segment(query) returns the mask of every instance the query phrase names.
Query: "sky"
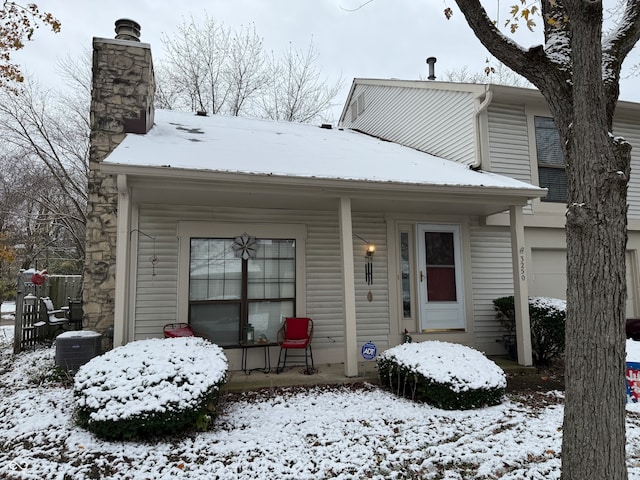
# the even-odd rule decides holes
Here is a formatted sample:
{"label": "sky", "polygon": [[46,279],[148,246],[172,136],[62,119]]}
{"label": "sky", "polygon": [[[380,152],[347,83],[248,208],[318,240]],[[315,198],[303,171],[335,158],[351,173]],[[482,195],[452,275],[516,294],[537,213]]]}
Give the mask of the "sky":
{"label": "sky", "polygon": [[[90,50],[93,37],[114,38],[114,21],[120,18],[133,19],[141,25],[141,42],[150,43],[155,59],[163,56],[162,35],[171,36],[184,19],[197,18],[206,14],[229,27],[236,28],[253,24],[267,51],[282,52],[290,45],[305,51],[312,40],[319,56],[316,64],[330,84],[342,79],[343,87],[336,99],[338,115],[345,101],[353,78],[425,79],[428,74],[427,57],[437,57],[435,72],[438,80],[445,80],[445,73],[466,68],[472,73],[483,71],[488,54],[473,34],[453,2],[426,0],[332,0],[190,0],[186,3],[163,0],[63,0],[39,0],[38,4],[42,10],[52,12],[62,23],[62,32],[56,34],[41,28],[23,50],[13,56],[25,71],[34,76],[45,86],[56,87],[61,81],[56,75],[56,62],[67,56],[81,55],[84,50]],[[622,81],[621,100],[640,101],[640,77]],[[527,47],[541,43],[541,32],[531,33],[521,27],[512,39]],[[488,11],[501,25],[506,18],[509,2],[502,2],[502,11]],[[635,50],[627,61],[625,70],[634,63],[640,62],[640,55]],[[453,19],[446,21],[443,11],[448,5],[454,9]]]}

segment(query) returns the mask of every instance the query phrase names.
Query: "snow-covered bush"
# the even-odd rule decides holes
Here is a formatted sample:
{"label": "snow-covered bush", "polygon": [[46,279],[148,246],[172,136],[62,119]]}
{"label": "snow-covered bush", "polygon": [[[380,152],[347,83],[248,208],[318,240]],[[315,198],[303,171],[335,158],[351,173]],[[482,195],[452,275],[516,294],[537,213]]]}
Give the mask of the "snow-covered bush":
{"label": "snow-covered bush", "polygon": [[506,390],[506,377],[501,368],[478,351],[466,346],[438,341],[426,341],[418,343],[405,343],[387,350],[378,357],[377,362],[382,385],[398,395],[426,403],[444,409],[468,409],[500,404]]}
{"label": "snow-covered bush", "polygon": [[93,359],[81,367],[75,375],[74,390],[77,423],[105,439],[131,439],[175,433],[190,428],[206,429],[216,413],[217,402],[221,386],[226,382],[227,360],[222,348],[200,337],[182,337],[167,339],[151,339],[132,342]]}
{"label": "snow-covered bush", "polygon": [[[548,365],[552,359],[558,357],[564,352],[565,344],[566,300],[547,297],[529,297],[529,308],[533,364],[538,365]],[[513,296],[499,297],[493,301],[496,312],[496,317],[507,331],[509,335],[515,337],[515,309]]]}

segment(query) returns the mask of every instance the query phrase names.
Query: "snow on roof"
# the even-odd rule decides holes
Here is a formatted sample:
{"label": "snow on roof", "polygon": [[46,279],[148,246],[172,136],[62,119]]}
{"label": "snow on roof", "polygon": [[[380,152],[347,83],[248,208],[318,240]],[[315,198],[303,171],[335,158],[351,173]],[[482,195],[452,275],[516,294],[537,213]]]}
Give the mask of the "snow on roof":
{"label": "snow on roof", "polygon": [[146,134],[128,134],[124,141],[103,162],[110,165],[164,167],[193,170],[264,175],[274,175],[359,181],[502,188],[529,190],[536,197],[544,190],[508,177],[491,173],[474,171],[463,165],[396,144],[378,139],[350,130],[321,128],[311,125],[215,115],[205,117],[183,112],[156,110],[154,127]]}

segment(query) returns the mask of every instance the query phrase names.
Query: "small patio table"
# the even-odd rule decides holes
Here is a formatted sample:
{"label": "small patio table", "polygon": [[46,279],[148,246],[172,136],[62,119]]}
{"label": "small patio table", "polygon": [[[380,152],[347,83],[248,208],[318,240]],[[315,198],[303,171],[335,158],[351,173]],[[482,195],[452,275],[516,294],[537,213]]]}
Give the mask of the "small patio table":
{"label": "small patio table", "polygon": [[[270,372],[271,366],[269,350],[270,347],[276,346],[280,345],[276,342],[241,342],[240,346],[242,349],[242,369],[247,376],[252,371],[261,371],[266,374]],[[258,348],[263,347],[264,359],[264,366],[255,368],[247,369],[247,360],[248,350],[254,348]]]}

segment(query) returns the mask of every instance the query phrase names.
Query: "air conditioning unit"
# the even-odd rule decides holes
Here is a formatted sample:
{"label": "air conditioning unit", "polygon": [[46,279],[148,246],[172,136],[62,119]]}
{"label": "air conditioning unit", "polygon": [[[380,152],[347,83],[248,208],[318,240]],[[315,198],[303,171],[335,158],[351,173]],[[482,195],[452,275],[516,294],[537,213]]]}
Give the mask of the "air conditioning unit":
{"label": "air conditioning unit", "polygon": [[69,331],[61,334],[56,337],[56,342],[55,364],[59,367],[67,371],[76,371],[83,365],[95,357],[101,354],[102,338],[102,334],[92,331]]}

